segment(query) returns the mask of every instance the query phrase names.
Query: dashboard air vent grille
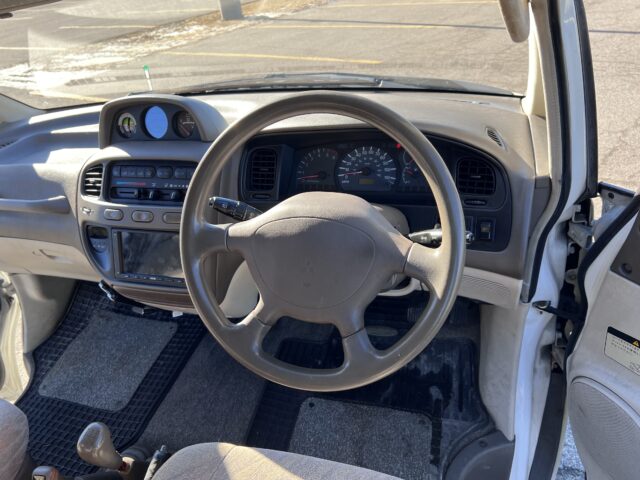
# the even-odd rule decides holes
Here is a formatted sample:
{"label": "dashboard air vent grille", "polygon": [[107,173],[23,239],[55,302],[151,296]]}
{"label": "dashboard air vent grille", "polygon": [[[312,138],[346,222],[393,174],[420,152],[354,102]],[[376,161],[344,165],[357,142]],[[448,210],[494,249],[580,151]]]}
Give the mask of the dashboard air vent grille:
{"label": "dashboard air vent grille", "polygon": [[500,147],[504,149],[505,147],[504,141],[500,135],[495,129],[491,128],[487,128],[486,130],[487,134],[488,137],[493,141]]}
{"label": "dashboard air vent grille", "polygon": [[83,182],[83,193],[88,196],[93,196],[97,197],[100,196],[102,186],[103,176],[103,165],[96,165],[86,170],[84,175]]}
{"label": "dashboard air vent grille", "polygon": [[251,152],[248,163],[248,189],[252,191],[267,191],[271,190],[275,187],[277,162],[277,151],[271,148],[258,148]]}
{"label": "dashboard air vent grille", "polygon": [[460,194],[475,195],[491,195],[495,192],[496,186],[495,174],[493,169],[486,161],[476,158],[463,158],[458,162],[457,169],[457,186]]}

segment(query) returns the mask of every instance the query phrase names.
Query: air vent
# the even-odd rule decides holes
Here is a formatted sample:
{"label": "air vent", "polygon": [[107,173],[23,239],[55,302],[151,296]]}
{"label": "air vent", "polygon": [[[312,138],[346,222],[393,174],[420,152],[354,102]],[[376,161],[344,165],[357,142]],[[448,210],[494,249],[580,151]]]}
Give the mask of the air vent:
{"label": "air vent", "polygon": [[502,138],[498,132],[494,129],[489,127],[485,130],[489,138],[493,141],[500,147],[504,149],[505,148],[505,144]]}
{"label": "air vent", "polygon": [[103,176],[103,165],[97,165],[92,167],[85,171],[83,182],[83,193],[88,196],[99,197],[101,192]]}
{"label": "air vent", "polygon": [[476,158],[463,158],[458,162],[457,169],[457,186],[460,194],[473,195],[491,195],[495,192],[496,186],[495,174],[493,168],[486,161]]}
{"label": "air vent", "polygon": [[251,152],[248,163],[248,169],[247,186],[250,191],[268,191],[274,189],[276,180],[277,151],[271,148],[258,148]]}

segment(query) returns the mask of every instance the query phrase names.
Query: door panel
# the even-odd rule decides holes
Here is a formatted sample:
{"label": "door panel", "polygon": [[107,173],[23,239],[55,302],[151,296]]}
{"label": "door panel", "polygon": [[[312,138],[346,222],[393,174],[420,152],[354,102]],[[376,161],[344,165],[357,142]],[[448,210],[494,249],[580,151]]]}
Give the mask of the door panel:
{"label": "door panel", "polygon": [[577,447],[590,479],[622,479],[637,478],[637,459],[640,452],[640,340],[634,345],[635,339],[640,339],[640,283],[635,268],[640,269],[639,254],[631,255],[633,261],[625,261],[625,253],[640,252],[640,218],[637,213],[639,200],[636,196],[616,221],[612,223],[593,246],[581,276],[582,290],[588,302],[586,320],[575,348],[567,363],[568,409]]}

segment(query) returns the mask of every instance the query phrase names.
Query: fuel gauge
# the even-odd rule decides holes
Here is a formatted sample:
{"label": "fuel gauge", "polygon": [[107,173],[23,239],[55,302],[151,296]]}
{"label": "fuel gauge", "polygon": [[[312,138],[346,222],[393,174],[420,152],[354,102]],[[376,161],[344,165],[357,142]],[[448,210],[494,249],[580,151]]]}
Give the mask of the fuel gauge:
{"label": "fuel gauge", "polygon": [[427,191],[428,187],[426,180],[422,172],[411,156],[403,149],[401,156],[401,188],[404,192],[417,193],[422,193]]}

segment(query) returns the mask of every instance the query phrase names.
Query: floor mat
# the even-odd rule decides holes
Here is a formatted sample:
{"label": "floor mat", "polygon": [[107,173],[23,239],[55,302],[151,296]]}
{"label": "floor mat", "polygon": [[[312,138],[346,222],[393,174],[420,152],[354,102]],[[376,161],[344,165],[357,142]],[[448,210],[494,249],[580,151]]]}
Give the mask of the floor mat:
{"label": "floor mat", "polygon": [[177,330],[177,323],[170,321],[158,321],[132,317],[99,310],[91,314],[87,326],[73,341],[44,378],[39,388],[40,395],[69,401],[91,407],[114,411],[123,408],[130,400],[146,374]]}
{"label": "floor mat", "polygon": [[[492,428],[489,418],[482,404],[477,386],[475,343],[466,338],[436,338],[419,356],[398,372],[374,384],[345,392],[322,394],[294,390],[271,383],[267,384],[247,438],[247,445],[312,455],[365,467],[409,479],[437,478],[438,474],[462,439],[474,432],[486,432]],[[302,366],[316,366],[320,363],[327,367],[339,365],[342,353],[336,340],[322,343],[289,339],[282,343],[278,356],[282,360]],[[352,430],[334,438],[332,442],[323,442],[322,438],[331,437],[333,429],[340,430],[351,422],[357,423],[358,406],[376,407],[368,412],[379,418],[389,430],[384,438],[377,434],[377,427]],[[406,469],[402,463],[377,462],[375,455],[366,455],[366,450],[354,449],[353,444],[366,444],[371,451],[397,447],[401,451],[417,455]],[[308,406],[312,399],[344,403],[338,410],[341,419],[329,416],[323,421],[319,416],[314,423],[304,412],[304,405]],[[386,422],[385,415],[395,411],[409,413],[410,423],[422,420],[429,424],[429,443],[423,443],[427,434],[410,437],[403,435],[407,422]],[[305,431],[308,437],[318,434],[317,443],[314,447],[310,441],[300,441],[306,437],[300,431]],[[389,441],[389,436],[398,440]],[[425,471],[425,462],[430,465]]]}
{"label": "floor mat", "polygon": [[394,466],[393,473],[401,478],[423,478],[424,474],[437,475],[437,468],[431,464],[429,450],[433,433],[431,420],[427,415],[388,408],[339,401],[316,397],[310,397],[302,403],[298,417],[289,445],[289,451],[349,464],[365,465],[371,470],[389,473],[389,466]]}
{"label": "floor mat", "polygon": [[[134,443],[138,438],[205,333],[204,324],[195,316],[187,315],[173,319],[170,312],[155,310],[148,312],[142,317],[133,313],[128,305],[110,303],[95,284],[81,283],[78,287],[71,305],[65,317],[51,337],[33,352],[35,370],[31,385],[17,404],[27,415],[30,427],[29,451],[36,464],[56,466],[63,475],[81,475],[97,470],[80,460],[75,451],[75,445],[80,434],[86,425],[94,421],[104,422],[111,430],[116,448],[121,450]],[[116,410],[92,407],[68,400],[42,395],[40,389],[48,375],[64,357],[68,350],[87,328],[92,328],[92,323],[96,318],[96,312],[128,319],[127,333],[131,334],[140,326],[146,329],[150,320],[162,330],[166,328],[165,323],[169,323],[175,330],[130,397],[127,404]],[[86,364],[95,361],[105,361],[100,355],[87,355],[75,368],[89,368]],[[135,356],[128,360],[133,364],[138,360]],[[145,349],[144,341],[139,347]],[[74,356],[72,349],[69,359]]]}
{"label": "floor mat", "polygon": [[252,420],[253,413],[259,401],[265,381],[251,372],[229,356],[211,335],[205,336],[150,422],[139,442],[151,449],[156,449],[162,444],[166,444],[170,451],[175,451],[192,444],[215,441],[219,442],[242,443]]}

